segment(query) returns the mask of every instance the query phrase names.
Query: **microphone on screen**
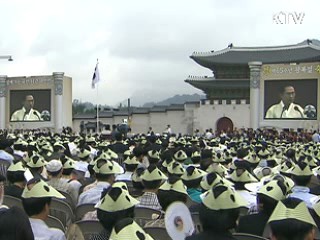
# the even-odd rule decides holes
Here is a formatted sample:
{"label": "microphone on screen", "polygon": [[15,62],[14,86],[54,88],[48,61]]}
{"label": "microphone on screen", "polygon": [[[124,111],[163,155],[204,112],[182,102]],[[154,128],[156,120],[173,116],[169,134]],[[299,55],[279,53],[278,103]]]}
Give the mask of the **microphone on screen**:
{"label": "microphone on screen", "polygon": [[310,119],[313,119],[317,117],[317,111],[315,107],[316,106],[314,106],[310,104],[306,106],[305,105],[304,112],[305,116]]}
{"label": "microphone on screen", "polygon": [[40,121],[41,119],[39,115],[36,111],[33,111],[33,114],[37,116]]}
{"label": "microphone on screen", "polygon": [[294,110],[299,112],[301,116],[301,118],[304,118],[304,116],[300,109],[299,109],[297,105],[296,107],[295,105]]}

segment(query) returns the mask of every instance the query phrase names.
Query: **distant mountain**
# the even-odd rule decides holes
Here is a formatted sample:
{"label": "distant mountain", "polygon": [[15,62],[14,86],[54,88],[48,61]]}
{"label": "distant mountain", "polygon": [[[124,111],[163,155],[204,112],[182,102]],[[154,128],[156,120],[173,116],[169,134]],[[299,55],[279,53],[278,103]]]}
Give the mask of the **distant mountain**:
{"label": "distant mountain", "polygon": [[143,107],[152,107],[156,105],[162,105],[167,106],[173,104],[183,104],[186,102],[197,101],[201,101],[199,100],[204,99],[207,97],[204,95],[194,94],[190,95],[188,94],[185,94],[181,95],[176,95],[174,96],[159,102],[148,102],[144,104],[143,103]]}

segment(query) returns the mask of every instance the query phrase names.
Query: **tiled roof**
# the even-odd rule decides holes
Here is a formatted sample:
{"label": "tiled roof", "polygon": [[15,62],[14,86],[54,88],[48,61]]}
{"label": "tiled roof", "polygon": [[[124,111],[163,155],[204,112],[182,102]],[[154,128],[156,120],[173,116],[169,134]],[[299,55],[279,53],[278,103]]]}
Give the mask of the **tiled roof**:
{"label": "tiled roof", "polygon": [[103,111],[99,112],[99,117],[112,117],[113,115],[113,111]]}
{"label": "tiled roof", "polygon": [[198,88],[202,89],[202,87],[206,87],[208,86],[216,88],[225,88],[226,86],[230,89],[235,88],[248,88],[250,87],[250,83],[249,79],[218,79],[210,78],[210,80],[203,80],[201,78],[197,79],[193,78],[189,78],[184,81]]}
{"label": "tiled roof", "polygon": [[[171,104],[173,105],[165,106],[154,106],[150,108],[136,107],[132,107],[130,110],[130,115],[133,114],[148,114],[152,112],[157,112],[176,111],[183,111],[184,109],[184,104]],[[99,118],[110,118],[114,116],[126,116],[128,115],[128,111],[124,111],[120,110],[122,111],[103,111],[99,112]],[[94,119],[96,118],[96,114],[78,114],[73,117],[73,119]]]}
{"label": "tiled roof", "polygon": [[75,114],[73,117],[73,119],[92,119],[96,117],[96,114],[92,113],[77,113],[79,114]]}
{"label": "tiled roof", "polygon": [[167,110],[172,110],[170,111],[177,110],[184,110],[184,104],[173,104],[167,107]]}
{"label": "tiled roof", "polygon": [[203,66],[212,69],[213,66],[218,65],[227,65],[231,64],[236,65],[248,65],[248,62],[256,61],[260,61],[265,64],[278,63],[310,62],[320,60],[320,46],[317,44],[313,44],[312,41],[305,41],[295,45],[280,46],[268,47],[239,47],[229,46],[228,48],[215,52],[216,51],[206,52],[195,52],[189,57],[198,63]]}

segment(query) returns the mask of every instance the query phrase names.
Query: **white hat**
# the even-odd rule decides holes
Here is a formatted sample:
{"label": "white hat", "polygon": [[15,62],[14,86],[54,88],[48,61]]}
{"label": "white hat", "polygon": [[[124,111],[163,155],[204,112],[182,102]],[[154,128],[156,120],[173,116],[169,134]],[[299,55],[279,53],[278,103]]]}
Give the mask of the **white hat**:
{"label": "white hat", "polygon": [[90,165],[86,162],[80,161],[76,161],[74,169],[78,171],[85,172],[88,170],[88,165]]}
{"label": "white hat", "polygon": [[62,164],[60,160],[51,160],[46,166],[47,171],[50,172],[56,172],[62,169]]}

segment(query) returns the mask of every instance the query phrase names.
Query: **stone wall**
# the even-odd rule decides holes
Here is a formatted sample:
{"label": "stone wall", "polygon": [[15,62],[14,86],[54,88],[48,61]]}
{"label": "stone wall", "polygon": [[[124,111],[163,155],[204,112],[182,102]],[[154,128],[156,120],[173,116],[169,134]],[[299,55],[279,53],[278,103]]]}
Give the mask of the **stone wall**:
{"label": "stone wall", "polygon": [[[216,101],[212,102],[208,101],[196,103],[186,103],[183,110],[171,110],[155,112],[151,110],[146,113],[132,113],[130,124],[133,133],[146,133],[151,126],[155,133],[162,133],[168,124],[170,124],[173,132],[179,134],[192,134],[197,128],[202,132],[210,128],[216,131],[216,126],[219,119],[223,117],[227,117],[231,119],[235,127],[240,128],[244,127],[246,128],[250,127],[250,111],[249,104],[244,100],[238,105],[235,100],[228,104],[224,101],[220,102]],[[121,123],[123,118],[127,118],[127,114],[122,116],[102,117],[98,119],[105,124],[113,125]],[[77,119],[79,118],[73,120],[73,128],[76,132],[80,130],[80,122],[82,121],[86,122],[95,120],[94,118],[90,119]]]}

